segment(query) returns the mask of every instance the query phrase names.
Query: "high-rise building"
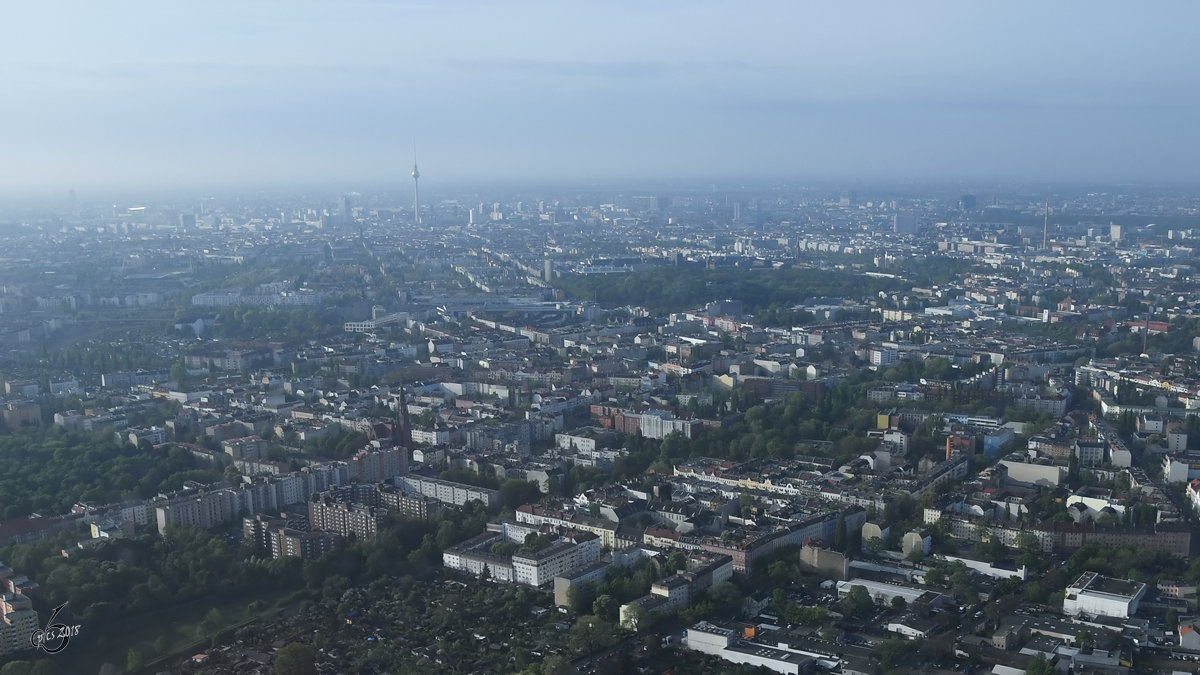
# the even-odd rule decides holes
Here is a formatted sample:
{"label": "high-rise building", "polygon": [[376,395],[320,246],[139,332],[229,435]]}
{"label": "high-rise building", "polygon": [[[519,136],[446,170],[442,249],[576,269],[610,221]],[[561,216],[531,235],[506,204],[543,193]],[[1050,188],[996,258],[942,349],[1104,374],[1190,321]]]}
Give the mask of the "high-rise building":
{"label": "high-rise building", "polygon": [[28,649],[30,637],[38,626],[38,615],[32,608],[32,602],[28,596],[18,593],[2,592],[0,596],[0,656]]}
{"label": "high-rise building", "polygon": [[405,471],[407,467],[408,448],[400,446],[387,448],[362,450],[347,461],[351,478],[367,483],[389,480]]}
{"label": "high-rise building", "polygon": [[306,559],[314,559],[335,548],[340,539],[339,535],[327,532],[314,532],[292,527],[282,518],[259,516],[243,518],[243,527],[244,541],[252,545],[256,553],[264,556],[269,555],[273,558],[292,557],[300,557]]}
{"label": "high-rise building", "polygon": [[328,532],[347,537],[352,535],[360,540],[368,539],[374,537],[387,513],[386,509],[373,507],[365,504],[355,502],[337,501],[334,495],[327,493],[315,497],[308,502],[309,512],[309,522],[312,530]]}
{"label": "high-rise building", "polygon": [[232,490],[224,489],[185,497],[156,507],[157,524],[160,535],[165,533],[169,527],[181,525],[206,529],[232,522],[237,517],[240,506],[238,494]]}
{"label": "high-rise building", "polygon": [[341,214],[343,227],[348,228],[352,226],[354,221],[353,216],[353,207],[351,195],[348,194],[343,196],[342,205],[342,210]]}
{"label": "high-rise building", "polygon": [[33,610],[31,598],[25,594],[26,586],[33,586],[26,577],[16,575],[12,569],[0,562],[0,656],[31,648],[30,637],[38,626],[38,614]]}
{"label": "high-rise building", "polygon": [[336,548],[341,539],[340,535],[324,532],[307,532],[286,528],[280,528],[271,530],[271,554],[273,558],[298,557],[305,559],[315,559]]}
{"label": "high-rise building", "polygon": [[918,223],[916,214],[907,212],[902,213],[898,213],[893,216],[893,231],[898,234],[916,234],[918,230]]}

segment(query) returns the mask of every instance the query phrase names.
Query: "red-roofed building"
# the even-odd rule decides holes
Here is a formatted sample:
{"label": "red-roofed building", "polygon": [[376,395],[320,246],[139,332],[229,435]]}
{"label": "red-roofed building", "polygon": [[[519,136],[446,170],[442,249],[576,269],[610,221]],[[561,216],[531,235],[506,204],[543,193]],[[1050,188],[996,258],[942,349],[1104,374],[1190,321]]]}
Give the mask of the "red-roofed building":
{"label": "red-roofed building", "polygon": [[1188,623],[1181,623],[1179,627],[1179,643],[1180,647],[1193,650],[1200,650],[1200,627],[1196,623],[1199,619],[1193,619],[1193,621]]}

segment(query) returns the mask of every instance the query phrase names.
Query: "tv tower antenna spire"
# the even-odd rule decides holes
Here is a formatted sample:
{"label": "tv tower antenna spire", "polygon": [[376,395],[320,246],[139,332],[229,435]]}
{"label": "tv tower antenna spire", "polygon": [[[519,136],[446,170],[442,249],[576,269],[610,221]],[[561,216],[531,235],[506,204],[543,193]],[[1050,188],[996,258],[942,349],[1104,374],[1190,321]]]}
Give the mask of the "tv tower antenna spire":
{"label": "tv tower antenna spire", "polygon": [[414,142],[414,164],[412,173],[414,192],[414,224],[421,225],[421,220],[419,202],[419,181],[420,173],[417,166],[415,140]]}

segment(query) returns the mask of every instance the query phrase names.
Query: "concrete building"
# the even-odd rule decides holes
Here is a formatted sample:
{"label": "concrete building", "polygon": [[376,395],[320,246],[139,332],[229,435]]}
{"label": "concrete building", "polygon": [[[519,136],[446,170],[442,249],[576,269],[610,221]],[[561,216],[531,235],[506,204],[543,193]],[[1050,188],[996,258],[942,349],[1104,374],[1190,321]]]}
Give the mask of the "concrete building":
{"label": "concrete building", "polygon": [[703,592],[712,586],[729,580],[733,574],[733,558],[728,555],[709,555],[696,551],[692,551],[687,561],[687,569],[667,578],[654,582],[651,587],[650,594],[620,606],[620,624],[624,627],[636,630],[636,622],[640,611],[652,608],[665,612],[684,609],[690,606],[692,600],[699,597]]}
{"label": "concrete building", "polygon": [[[861,529],[861,541],[865,544],[873,539],[877,538],[886,543],[890,535],[890,524],[880,518],[875,521],[869,521],[864,523]],[[938,518],[941,515],[939,511]]]}
{"label": "concrete building", "polygon": [[918,219],[916,213],[908,212],[901,212],[893,215],[892,224],[893,233],[902,234],[915,235],[918,231]]}
{"label": "concrete building", "polygon": [[890,621],[887,625],[887,631],[901,635],[908,639],[923,639],[933,634],[939,627],[939,623],[931,619],[910,615]]}
{"label": "concrete building", "polygon": [[1013,429],[1009,427],[1003,427],[989,432],[984,435],[983,442],[983,451],[984,455],[990,458],[997,456],[1001,450],[1015,439],[1015,433]]}
{"label": "concrete building", "polygon": [[516,522],[534,525],[546,525],[589,532],[599,537],[602,547],[614,548],[618,546],[616,534],[617,524],[604,518],[595,518],[588,516],[564,512],[556,509],[546,508],[537,505],[525,504],[516,509]]}
{"label": "concrete building", "polygon": [[327,532],[311,532],[288,527],[285,520],[260,517],[253,518],[248,517],[243,520],[244,535],[250,540],[254,541],[256,549],[260,554],[269,555],[273,558],[298,557],[305,559],[314,559],[335,548],[342,539],[339,535]]}
{"label": "concrete building", "polygon": [[407,451],[403,446],[377,449],[362,449],[347,461],[351,478],[367,483],[389,481],[407,471]]}
{"label": "concrete building", "polygon": [[395,485],[403,490],[424,495],[446,504],[461,506],[472,500],[478,500],[489,508],[497,504],[499,500],[499,491],[434,478],[411,475],[398,476],[395,480]]}
{"label": "concrete building", "polygon": [[[830,548],[819,547],[811,544],[804,544],[801,549],[798,564],[802,570],[837,580],[844,580],[849,578],[849,558],[843,553],[837,552]],[[732,573],[732,563],[730,569]]]}
{"label": "concrete building", "polygon": [[893,365],[899,361],[899,354],[897,349],[882,347],[871,348],[869,353],[871,365],[877,367],[883,367]]}
{"label": "concrete building", "polygon": [[16,429],[22,427],[37,427],[42,425],[41,408],[37,403],[30,401],[8,402],[0,412],[5,426],[11,429]]}
{"label": "concrete building", "polygon": [[375,537],[387,513],[386,509],[375,507],[360,503],[339,501],[327,494],[315,496],[308,504],[310,528],[314,530],[333,533],[345,537],[353,536],[360,540]]}
{"label": "concrete building", "polygon": [[599,583],[605,580],[610,563],[605,561],[598,560],[582,565],[555,577],[554,582],[554,591],[555,605],[565,607],[569,605],[569,594],[572,587]]}
{"label": "concrete building", "polygon": [[807,672],[816,660],[814,656],[801,652],[749,641],[745,637],[753,637],[755,630],[749,627],[742,632],[705,622],[700,622],[686,630],[688,649],[719,657],[732,663],[748,665],[754,667],[764,667],[774,672],[798,675],[802,672]]}
{"label": "concrete building", "polygon": [[156,517],[159,534],[164,535],[167,528],[180,525],[207,529],[234,522],[241,512],[241,501],[238,494],[231,490],[219,490],[187,497],[156,507]]}
{"label": "concrete building", "polygon": [[1178,642],[1180,647],[1194,651],[1200,651],[1200,617],[1191,617],[1180,620]]}
{"label": "concrete building", "polygon": [[244,540],[251,543],[258,554],[275,558],[288,557],[300,557],[306,559],[314,559],[335,548],[343,540],[340,535],[328,532],[308,530],[308,522],[304,516],[289,515],[286,519],[260,515],[243,517],[243,532]]}
{"label": "concrete building", "polygon": [[839,598],[844,598],[854,586],[862,586],[878,604],[889,605],[897,597],[903,598],[909,606],[922,599],[933,601],[941,596],[937,593],[927,589],[862,579],[855,579],[847,581],[838,581],[836,587]]}
{"label": "concrete building", "polygon": [[5,395],[14,396],[18,396],[24,398],[34,398],[39,394],[40,384],[35,380],[6,380],[4,384]]}
{"label": "concrete building", "polygon": [[926,530],[914,531],[907,532],[902,539],[902,552],[906,557],[911,555],[915,552],[919,552],[922,558],[930,553],[932,544],[932,536],[930,532]]}
{"label": "concrete building", "polygon": [[1200,479],[1194,479],[1189,481],[1185,488],[1185,494],[1188,498],[1194,512],[1200,514]]}
{"label": "concrete building", "polygon": [[1165,482],[1183,482],[1193,479],[1200,478],[1200,457],[1193,455],[1175,454],[1177,455],[1164,455],[1162,460],[1163,474]]}
{"label": "concrete building", "polygon": [[[33,610],[31,598],[21,593],[8,590],[0,590],[0,656],[30,649],[30,637],[39,626],[38,613]],[[0,581],[7,582],[8,580],[2,576],[6,569],[11,577],[11,570],[0,563]],[[8,584],[1,584],[1,589]]]}
{"label": "concrete building", "polygon": [[1146,584],[1141,582],[1104,577],[1094,572],[1085,572],[1067,588],[1063,606],[1063,613],[1072,616],[1078,616],[1127,618],[1135,615],[1139,604],[1146,591]]}
{"label": "concrete building", "polygon": [[1105,463],[1108,458],[1108,444],[1103,441],[1097,440],[1087,440],[1081,439],[1076,441],[1074,449],[1074,456],[1078,459],[1080,466],[1097,466]]}
{"label": "concrete building", "polygon": [[1113,447],[1111,450],[1111,463],[1118,468],[1130,468],[1132,465],[1132,456],[1131,451],[1123,447]]}
{"label": "concrete building", "polygon": [[1027,457],[1018,455],[1011,455],[998,463],[1006,469],[1009,481],[1034,485],[1043,485],[1053,487],[1059,486],[1064,478],[1067,469],[1048,460],[1030,461]]}
{"label": "concrete building", "polygon": [[686,438],[694,438],[701,428],[701,421],[697,419],[683,419],[675,418],[668,412],[655,410],[640,414],[640,432],[643,437],[655,439],[661,439],[673,433],[679,433]]}
{"label": "concrete building", "polygon": [[443,553],[443,564],[446,568],[478,576],[486,575],[498,581],[510,582],[514,580],[514,574],[511,557],[492,553],[489,551],[491,545],[503,541],[503,535],[492,532],[486,532],[476,537],[472,538],[446,549]]}
{"label": "concrete building", "polygon": [[517,583],[538,587],[551,583],[556,577],[579,566],[581,562],[578,547],[571,542],[558,542],[538,552],[512,555],[513,580]]}
{"label": "concrete building", "polygon": [[1007,579],[1015,577],[1023,581],[1027,578],[1028,572],[1026,568],[1022,567],[1014,569],[995,564],[963,557],[944,555],[945,560],[950,563],[961,562],[969,569],[980,574],[997,579]]}
{"label": "concrete building", "polygon": [[1187,450],[1187,435],[1185,427],[1179,423],[1175,423],[1170,426],[1167,433],[1168,451],[1172,453],[1185,453]]}

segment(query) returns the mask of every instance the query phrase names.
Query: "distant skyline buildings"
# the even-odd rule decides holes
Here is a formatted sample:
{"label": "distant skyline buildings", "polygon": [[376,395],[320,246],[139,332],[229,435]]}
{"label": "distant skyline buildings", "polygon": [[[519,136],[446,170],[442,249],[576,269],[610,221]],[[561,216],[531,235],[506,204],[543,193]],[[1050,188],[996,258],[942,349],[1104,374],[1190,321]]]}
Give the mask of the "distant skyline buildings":
{"label": "distant skyline buildings", "polygon": [[[1099,234],[1109,235],[1109,218],[1099,218],[1105,206],[1130,199],[1126,207],[1154,221],[1157,213],[1163,233],[1193,225],[1183,214],[1193,212],[1200,191],[1186,186],[1043,183],[982,184],[890,181],[811,184],[781,181],[702,183],[670,182],[555,185],[449,184],[435,183],[435,192],[416,197],[393,175],[392,180],[383,185],[349,184],[297,188],[157,191],[153,190],[77,192],[73,200],[67,191],[47,198],[16,201],[0,198],[0,226],[30,224],[48,216],[65,225],[121,223],[129,227],[162,219],[187,229],[225,226],[229,213],[252,212],[260,222],[299,226],[315,222],[364,235],[381,212],[389,222],[413,223],[414,205],[421,213],[422,226],[483,226],[512,219],[567,224],[573,220],[571,209],[586,206],[676,225],[685,224],[678,209],[705,208],[743,227],[771,227],[785,210],[800,204],[886,215],[886,231],[911,234],[914,225],[905,214],[918,214],[917,229],[927,229],[944,220],[988,221],[1014,217],[1042,243],[1053,237],[1064,220],[1085,222]],[[964,190],[984,205],[964,212]],[[1118,220],[1127,235],[1134,223]]]}

